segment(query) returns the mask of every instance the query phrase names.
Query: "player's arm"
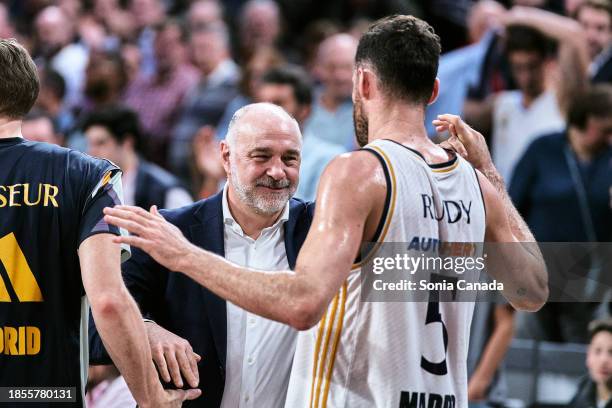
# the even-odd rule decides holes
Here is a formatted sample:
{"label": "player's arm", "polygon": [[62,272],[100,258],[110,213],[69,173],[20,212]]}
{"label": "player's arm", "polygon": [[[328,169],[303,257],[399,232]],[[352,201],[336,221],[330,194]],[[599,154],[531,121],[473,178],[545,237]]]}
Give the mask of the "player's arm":
{"label": "player's arm", "polygon": [[[83,284],[88,297],[98,330],[111,357],[123,376],[139,406],[145,407],[154,406],[180,406],[180,402],[188,396],[176,392],[168,393],[163,390],[152,361],[149,346],[145,335],[145,327],[136,304],[123,283],[120,268],[120,247],[113,241],[113,235],[104,233],[91,236],[82,242],[78,250],[80,262]],[[189,396],[190,400],[199,395],[199,391],[191,390]]]}
{"label": "player's arm", "polygon": [[171,407],[180,406],[183,400],[197,398],[200,394],[200,390],[163,390],[152,361],[150,349],[146,340],[145,329],[138,307],[125,286],[121,272],[121,247],[113,242],[113,236],[120,233],[119,229],[108,225],[102,221],[104,207],[121,203],[122,198],[121,183],[121,174],[119,169],[105,162],[90,159],[74,152],[72,183],[82,188],[84,201],[79,221],[79,242],[78,251],[83,285],[89,300],[98,332],[107,351],[126,381],[136,401],[143,407]]}
{"label": "player's arm", "polygon": [[86,239],[79,248],[79,256],[83,283],[98,330],[111,357],[123,375],[133,395],[140,405],[150,404],[151,400],[162,391],[153,366],[149,348],[143,335],[145,328],[136,305],[123,284],[120,269],[120,246],[112,242],[113,235],[109,234],[96,234]]}
{"label": "player's arm", "polygon": [[300,330],[305,330],[316,324],[348,275],[361,243],[365,224],[379,196],[383,202],[387,191],[382,167],[371,153],[361,151],[342,155],[332,161],[321,178],[317,197],[317,210],[309,233],[297,259],[295,274],[289,271],[273,272],[250,270],[231,263],[221,257],[201,249],[188,242],[177,228],[164,220],[153,207],[150,213],[134,207],[105,208],[106,222],[125,228],[138,236],[116,237],[114,241],[127,243],[141,248],[170,270],[182,272],[223,298],[253,313],[288,324]]}
{"label": "player's arm", "polygon": [[534,237],[529,228],[512,203],[508,195],[503,181],[493,164],[483,136],[464,123],[457,115],[439,115],[434,124],[438,131],[449,130],[452,136],[445,142],[447,147],[452,148],[469,161],[476,168],[487,212],[485,242],[497,243],[495,246],[486,246],[490,253],[487,263],[487,271],[494,278],[503,283],[504,287],[503,294],[515,308],[532,311],[538,310],[545,302],[548,297],[547,273],[545,264]]}

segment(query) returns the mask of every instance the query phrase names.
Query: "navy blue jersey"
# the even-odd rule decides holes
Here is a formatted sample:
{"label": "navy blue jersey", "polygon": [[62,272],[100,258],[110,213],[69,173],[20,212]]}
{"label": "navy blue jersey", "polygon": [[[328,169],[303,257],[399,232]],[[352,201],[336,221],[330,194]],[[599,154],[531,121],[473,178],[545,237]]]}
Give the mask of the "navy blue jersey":
{"label": "navy blue jersey", "polygon": [[77,250],[83,241],[97,233],[119,234],[120,230],[103,222],[103,207],[121,204],[120,170],[109,161],[93,158],[79,152],[47,144],[27,141],[21,138],[0,139],[0,386],[76,387],[76,400],[82,405],[82,390],[88,365],[85,333],[87,312]]}

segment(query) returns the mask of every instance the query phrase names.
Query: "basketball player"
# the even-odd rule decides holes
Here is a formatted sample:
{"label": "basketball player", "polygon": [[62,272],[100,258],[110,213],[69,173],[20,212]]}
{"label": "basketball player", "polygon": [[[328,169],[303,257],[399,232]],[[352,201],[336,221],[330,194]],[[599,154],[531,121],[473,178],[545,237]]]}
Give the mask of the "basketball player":
{"label": "basketball player", "polygon": [[[230,301],[250,311],[291,325],[300,331],[286,403],[286,407],[467,407],[466,355],[473,303],[361,302],[360,264],[353,264],[362,242],[409,242],[415,237],[429,237],[451,242],[506,242],[533,241],[533,237],[499,185],[498,189],[463,158],[430,142],[424,127],[424,108],[437,97],[439,84],[436,78],[440,49],[439,38],[426,22],[410,16],[395,16],[376,21],[362,37],[357,51],[353,94],[356,137],[363,149],[338,157],[329,164],[320,181],[314,220],[293,272],[271,273],[241,268],[189,244],[175,227],[165,222],[154,207],[150,212],[128,206],[105,210],[107,222],[126,228],[139,236],[115,238],[116,242],[126,242],[140,247],[171,270],[180,271]],[[540,254],[518,244],[511,262],[521,267],[489,272],[504,285],[504,294],[517,309],[538,310],[547,298],[547,276]],[[436,126],[450,129],[455,137],[448,143],[470,157],[471,151],[487,173],[496,174],[473,132],[456,117],[441,117]],[[456,220],[435,216],[442,213],[441,203],[460,200],[465,204]],[[424,335],[428,323],[440,322],[447,333],[436,338]],[[283,179],[282,170],[269,177]],[[268,190],[270,197],[283,192]]]}
{"label": "basketball player", "polygon": [[[12,406],[23,405],[27,398],[51,397],[55,406],[62,402],[69,406],[85,406],[83,393],[88,365],[87,342],[87,294],[100,332],[109,351],[141,407],[180,406],[183,400],[197,397],[200,390],[178,391],[163,391],[153,364],[141,316],[121,279],[120,267],[121,247],[111,241],[113,236],[119,234],[119,229],[103,222],[103,207],[121,203],[121,171],[111,163],[50,144],[26,141],[21,135],[21,121],[37,99],[39,84],[36,67],[25,49],[14,40],[0,40],[0,360],[0,386],[10,388],[2,397]],[[25,387],[63,387],[58,392],[39,394],[22,392]]]}

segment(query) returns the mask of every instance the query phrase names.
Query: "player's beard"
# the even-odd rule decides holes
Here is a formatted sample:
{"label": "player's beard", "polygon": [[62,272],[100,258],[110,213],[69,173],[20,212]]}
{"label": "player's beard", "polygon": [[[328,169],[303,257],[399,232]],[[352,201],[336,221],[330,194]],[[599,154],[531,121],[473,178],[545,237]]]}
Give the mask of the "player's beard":
{"label": "player's beard", "polygon": [[[239,199],[253,209],[256,213],[264,215],[272,215],[279,212],[284,208],[288,201],[294,194],[296,189],[296,185],[291,183],[290,179],[276,180],[268,176],[263,176],[257,179],[251,184],[243,184],[238,177],[238,170],[234,164],[230,162],[231,171],[230,178],[235,190],[239,197]],[[277,191],[264,193],[257,190],[259,186],[282,189]]]}
{"label": "player's beard", "polygon": [[366,117],[363,112],[362,103],[360,97],[356,96],[353,106],[353,119],[356,139],[359,146],[363,147],[368,144],[368,134],[369,130],[368,121]]}

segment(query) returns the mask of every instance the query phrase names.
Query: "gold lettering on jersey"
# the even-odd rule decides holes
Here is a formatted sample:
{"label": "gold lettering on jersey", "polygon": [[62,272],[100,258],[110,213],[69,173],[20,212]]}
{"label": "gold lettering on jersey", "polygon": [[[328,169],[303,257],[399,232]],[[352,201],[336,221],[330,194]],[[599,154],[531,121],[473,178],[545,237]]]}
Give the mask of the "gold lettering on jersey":
{"label": "gold lettering on jersey", "polygon": [[[42,302],[43,298],[40,288],[15,237],[14,233],[10,233],[0,239],[0,261],[4,266],[9,278],[11,284],[20,302]],[[0,285],[0,302],[9,302],[11,301],[6,288]],[[6,286],[10,282],[4,282]]]}
{"label": "gold lettering on jersey", "polygon": [[57,208],[59,205],[57,198],[59,194],[59,187],[51,184],[41,183],[36,185],[28,183],[16,184],[8,186],[4,186],[0,185],[0,208],[7,207],[14,207],[27,206],[29,207],[41,205],[45,207],[53,206]]}
{"label": "gold lettering on jersey", "polygon": [[11,355],[35,355],[39,353],[41,348],[41,332],[39,328],[34,326],[11,327],[7,326],[5,327],[0,327],[0,354]]}

